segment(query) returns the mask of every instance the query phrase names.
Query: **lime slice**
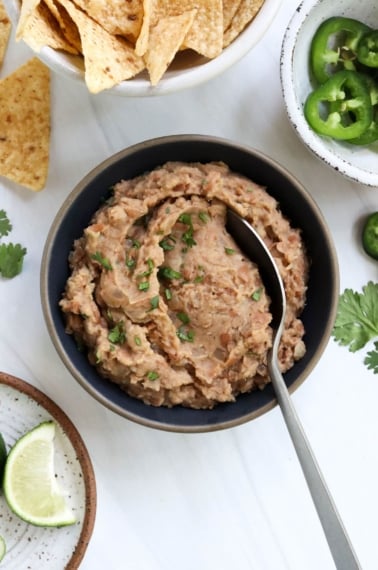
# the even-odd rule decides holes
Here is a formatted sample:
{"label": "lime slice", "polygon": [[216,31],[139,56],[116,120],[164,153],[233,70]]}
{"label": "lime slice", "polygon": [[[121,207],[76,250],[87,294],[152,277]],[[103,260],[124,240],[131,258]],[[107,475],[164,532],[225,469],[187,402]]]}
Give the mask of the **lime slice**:
{"label": "lime slice", "polygon": [[5,467],[3,486],[6,500],[11,510],[22,519],[34,525],[52,527],[69,525],[75,523],[75,518],[71,510],[66,503],[65,498],[56,480],[54,468],[54,448],[55,422],[48,421],[40,424],[20,438],[9,452]]}
{"label": "lime slice", "polygon": [[7,456],[7,454],[5,442],[1,433],[0,434],[0,489],[2,488],[3,474]]}
{"label": "lime slice", "polygon": [[1,562],[5,555],[6,551],[6,546],[5,541],[1,535],[0,537],[0,562]]}

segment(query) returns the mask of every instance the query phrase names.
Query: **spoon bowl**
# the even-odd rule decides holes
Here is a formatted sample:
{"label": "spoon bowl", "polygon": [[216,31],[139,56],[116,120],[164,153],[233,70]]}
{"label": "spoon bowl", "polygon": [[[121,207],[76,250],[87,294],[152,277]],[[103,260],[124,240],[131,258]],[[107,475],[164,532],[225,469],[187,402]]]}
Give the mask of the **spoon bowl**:
{"label": "spoon bowl", "polygon": [[239,246],[249,258],[257,264],[265,287],[271,300],[270,310],[272,314],[273,344],[267,355],[267,361],[270,378],[284,419],[295,449],[332,555],[337,568],[341,570],[357,570],[361,568],[345,528],[329,491],[293,404],[278,364],[278,350],[284,324],[286,308],[286,299],[284,287],[278,268],[268,248],[255,229],[244,219],[234,211],[228,208],[227,213],[227,228]]}

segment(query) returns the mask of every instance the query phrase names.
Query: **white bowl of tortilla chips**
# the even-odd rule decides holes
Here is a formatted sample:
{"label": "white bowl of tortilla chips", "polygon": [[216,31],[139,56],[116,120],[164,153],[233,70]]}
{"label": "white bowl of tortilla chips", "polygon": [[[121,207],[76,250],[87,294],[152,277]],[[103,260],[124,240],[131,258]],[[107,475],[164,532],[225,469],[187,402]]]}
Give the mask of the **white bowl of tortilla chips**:
{"label": "white bowl of tortilla chips", "polygon": [[10,16],[17,25],[16,38],[28,44],[49,67],[68,76],[85,82],[90,93],[97,93],[106,89],[117,95],[128,96],[145,96],[166,94],[197,85],[219,74],[244,56],[260,39],[274,18],[282,0],[128,0],[28,0],[6,0]]}

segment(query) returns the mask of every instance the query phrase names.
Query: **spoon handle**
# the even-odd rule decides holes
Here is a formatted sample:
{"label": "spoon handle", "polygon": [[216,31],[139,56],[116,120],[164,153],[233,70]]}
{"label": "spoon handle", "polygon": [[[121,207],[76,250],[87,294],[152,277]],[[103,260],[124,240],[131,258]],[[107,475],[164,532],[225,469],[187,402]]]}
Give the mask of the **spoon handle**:
{"label": "spoon handle", "polygon": [[268,360],[270,375],[282,413],[300,463],[331,552],[335,563],[338,570],[361,570],[361,566],[358,560],[339,514],[329,491],[293,404],[281,373],[276,363]]}

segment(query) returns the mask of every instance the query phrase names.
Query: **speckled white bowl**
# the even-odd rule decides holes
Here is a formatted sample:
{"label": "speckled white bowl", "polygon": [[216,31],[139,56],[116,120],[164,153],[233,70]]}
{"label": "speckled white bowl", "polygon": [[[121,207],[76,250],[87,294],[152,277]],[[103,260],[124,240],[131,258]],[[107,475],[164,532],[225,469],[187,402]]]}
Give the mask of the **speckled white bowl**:
{"label": "speckled white bowl", "polygon": [[56,425],[54,464],[56,478],[65,494],[67,502],[75,514],[77,521],[74,525],[59,528],[34,526],[23,521],[11,512],[2,493],[0,493],[0,532],[6,543],[6,554],[1,563],[1,570],[52,570],[56,569],[77,570],[84,556],[94,528],[96,512],[96,486],[94,470],[85,444],[75,426],[62,409],[45,394],[35,387],[21,379],[0,371],[0,429],[8,451],[20,437],[43,421],[54,421]]}
{"label": "speckled white bowl", "polygon": [[[109,90],[113,94],[130,97],[136,97],[162,95],[193,87],[199,84],[203,83],[220,74],[242,58],[253,48],[262,37],[272,22],[283,0],[265,0],[257,15],[241,34],[216,58],[212,60],[205,59],[194,52],[185,52],[180,55],[165,74],[157,86],[152,87],[145,72],[132,79],[125,81]],[[52,69],[70,78],[78,80],[84,83],[84,71],[82,57],[72,56],[44,47],[37,56]],[[18,22],[20,0],[4,0],[8,13],[14,24]]]}
{"label": "speckled white bowl", "polygon": [[372,27],[378,28],[378,2],[371,0],[304,0],[297,9],[290,22],[285,34],[282,46],[281,59],[281,81],[286,108],[290,120],[298,135],[311,151],[331,167],[353,180],[365,185],[378,187],[378,143],[364,147],[360,147],[319,136],[310,128],[303,114],[303,105],[308,95],[313,88],[310,81],[308,60],[309,56],[311,40],[319,25],[325,20],[332,16],[340,16],[354,18],[362,21]]}

